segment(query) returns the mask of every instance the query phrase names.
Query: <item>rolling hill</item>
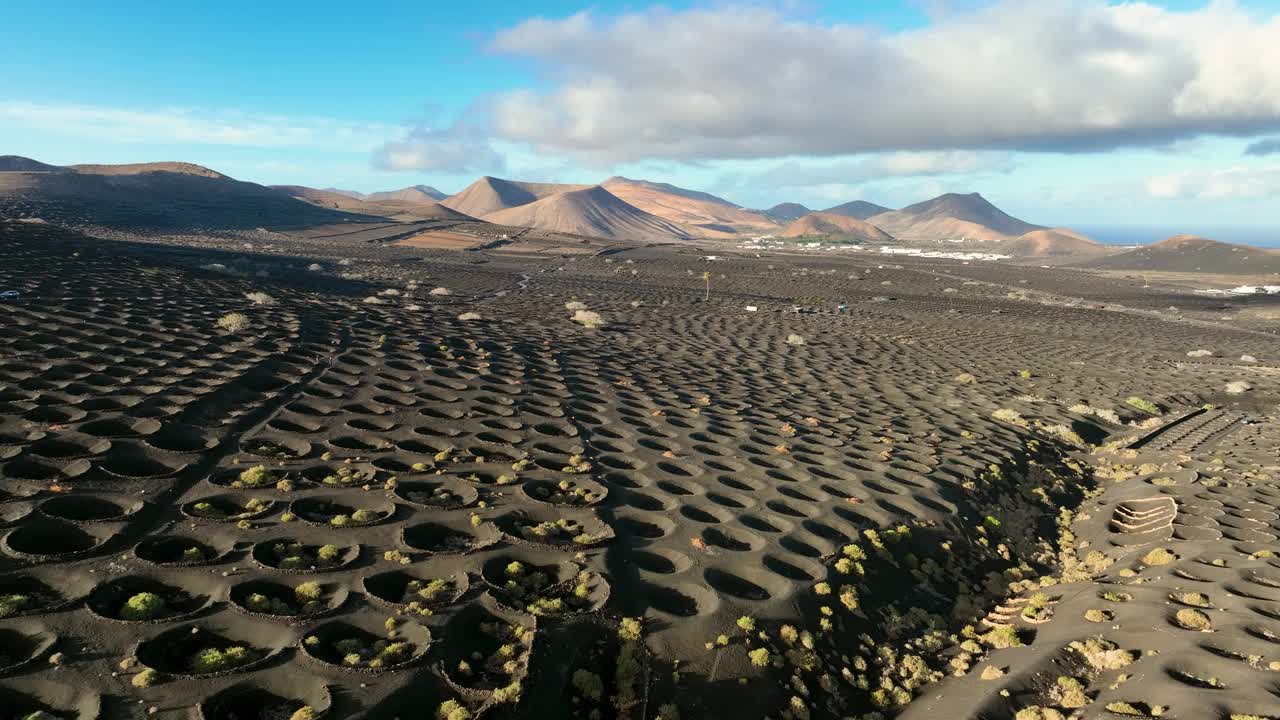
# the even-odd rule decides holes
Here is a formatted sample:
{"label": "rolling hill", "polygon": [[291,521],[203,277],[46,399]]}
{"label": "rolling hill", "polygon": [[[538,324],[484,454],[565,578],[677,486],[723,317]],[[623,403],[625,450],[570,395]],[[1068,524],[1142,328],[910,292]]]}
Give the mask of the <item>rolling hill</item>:
{"label": "rolling hill", "polygon": [[776,223],[756,212],[744,209],[726,200],[707,193],[689,190],[664,183],[658,183],[615,176],[600,184],[609,192],[634,207],[670,222],[687,226],[692,234],[710,236],[728,236],[745,231],[771,230],[777,227]]}
{"label": "rolling hill", "polygon": [[364,195],[362,199],[375,202],[386,201],[396,201],[429,204],[434,204],[446,199],[448,195],[431,186],[417,185],[398,190],[379,192]]}
{"label": "rolling hill", "polygon": [[1077,264],[1081,266],[1104,269],[1143,271],[1194,272],[1225,274],[1247,274],[1256,275],[1280,273],[1280,250],[1273,250],[1244,245],[1225,243],[1193,235],[1177,235],[1152,245]]}
{"label": "rolling hill", "polygon": [[842,215],[861,220],[865,220],[873,216],[883,213],[892,212],[889,208],[865,201],[855,200],[826,209],[821,212]]}
{"label": "rolling hill", "polygon": [[421,200],[389,200],[377,201],[364,197],[354,197],[348,193],[329,190],[319,190],[303,186],[270,186],[274,189],[314,205],[346,212],[390,217],[394,219],[417,220],[424,219],[475,220],[471,217],[433,201],[428,202]]}
{"label": "rolling hill", "polygon": [[[52,222],[102,225],[122,228],[164,230],[211,228],[238,229],[359,221],[375,219],[310,204],[273,189],[253,183],[239,181],[202,166],[175,162],[120,165],[76,165],[57,170],[13,171],[0,173],[0,217],[38,217]],[[8,167],[31,167],[44,165],[25,158],[6,162]]]}
{"label": "rolling hill", "polygon": [[472,217],[479,217],[529,204],[558,193],[586,189],[592,186],[543,183],[533,183],[513,181],[486,176],[476,181],[460,192],[443,200],[441,204]]}
{"label": "rolling hill", "polygon": [[1114,250],[1067,228],[1055,228],[1044,230],[1036,230],[1003,242],[996,248],[997,252],[1017,257],[1097,256],[1112,253]]}
{"label": "rolling hill", "polygon": [[364,194],[356,191],[346,190],[338,188],[329,187],[322,190],[325,192],[332,193],[346,196],[347,197],[355,199],[364,199]]}
{"label": "rolling hill", "polygon": [[789,202],[784,202],[763,211],[764,215],[777,222],[786,223],[800,218],[814,211],[800,204]]}
{"label": "rolling hill", "polygon": [[689,238],[689,232],[682,226],[636,208],[599,186],[556,193],[535,201],[485,215],[482,219],[496,224],[540,229],[595,237],[644,241],[682,239]]}
{"label": "rolling hill", "polygon": [[831,213],[810,213],[790,223],[777,234],[781,237],[806,237],[815,236],[838,237],[867,242],[892,242],[894,238],[875,225],[858,219]]}
{"label": "rolling hill", "polygon": [[934,242],[963,240],[985,242],[999,242],[1045,228],[1009,216],[977,193],[959,194],[950,193],[894,211],[886,212],[871,216],[866,220],[903,240]]}
{"label": "rolling hill", "polygon": [[57,173],[72,172],[69,168],[46,164],[29,158],[13,155],[0,156],[0,172],[53,172]]}

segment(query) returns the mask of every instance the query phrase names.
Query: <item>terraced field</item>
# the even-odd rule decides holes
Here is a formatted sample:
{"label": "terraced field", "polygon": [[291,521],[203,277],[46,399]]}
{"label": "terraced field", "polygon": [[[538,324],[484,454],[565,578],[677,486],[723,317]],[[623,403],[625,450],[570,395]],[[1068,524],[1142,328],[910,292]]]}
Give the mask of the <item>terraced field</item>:
{"label": "terraced field", "polygon": [[[565,718],[877,717],[1013,718],[1031,707],[1098,716],[1112,702],[1170,705],[1169,718],[1274,710],[1274,585],[1276,417],[1280,340],[1272,332],[1228,323],[1177,295],[1130,304],[1126,281],[1009,266],[1004,276],[950,261],[731,255],[709,264],[688,248],[608,246],[572,256],[411,249],[336,237],[245,243],[210,238],[179,248],[96,239],[45,226],[0,222],[0,289],[20,292],[0,305],[0,520],[0,682],[14,716],[265,718],[528,717]],[[1126,682],[1080,663],[1070,643],[1100,638],[1133,655]],[[1061,702],[1057,674],[1074,677],[1087,703],[1073,708]],[[1209,618],[1210,635],[1185,630],[1185,607]],[[581,312],[600,314],[600,328],[572,321]],[[1130,604],[1099,600],[1098,592],[1132,596]]]}

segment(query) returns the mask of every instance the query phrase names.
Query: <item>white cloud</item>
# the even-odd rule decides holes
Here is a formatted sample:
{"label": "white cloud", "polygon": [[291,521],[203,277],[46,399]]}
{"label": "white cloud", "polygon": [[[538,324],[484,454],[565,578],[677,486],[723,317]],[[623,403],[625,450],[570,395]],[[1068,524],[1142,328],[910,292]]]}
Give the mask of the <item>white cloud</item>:
{"label": "white cloud", "polygon": [[1140,2],[1111,5],[1095,0],[1009,0],[973,12],[941,14],[928,27],[893,34],[857,26],[791,20],[776,11],[754,7],[641,12],[604,20],[586,12],[561,20],[533,19],[496,35],[494,50],[535,60],[551,69],[552,90],[523,90],[501,94],[492,105],[494,131],[504,140],[530,143],[542,152],[573,153],[584,161],[603,163],[651,158],[690,160],[848,154],[892,150],[978,149],[1081,151],[1162,143],[1203,134],[1253,135],[1280,128],[1280,15],[1258,17],[1229,2],[1214,2],[1196,11],[1175,11]]}
{"label": "white cloud", "polygon": [[483,132],[476,128],[456,124],[446,128],[417,127],[406,132],[401,139],[383,144],[374,153],[374,165],[381,169],[397,171],[413,170],[457,173],[468,172],[501,172],[506,166],[504,157],[496,150]]}
{"label": "white cloud", "polygon": [[1280,195],[1280,165],[1264,166],[1237,166],[1224,169],[1180,171],[1151,177],[1147,181],[1146,190],[1152,197],[1165,199],[1192,198],[1208,200],[1241,199],[1259,199]]}
{"label": "white cloud", "polygon": [[238,112],[205,112],[180,108],[149,109],[145,110],[82,105],[0,101],[0,126],[25,128],[90,139],[124,143],[217,145],[268,148],[296,147],[350,150],[367,152],[396,131],[395,127],[378,124],[353,124],[322,118],[302,118],[267,115],[254,115]]}
{"label": "white cloud", "polygon": [[964,175],[993,172],[1010,172],[1014,165],[1012,154],[1005,152],[940,151],[936,152],[895,152],[823,162],[804,160],[790,160],[743,179],[746,183],[762,186],[785,187],[803,187],[834,184],[853,184],[888,178],[952,175]]}

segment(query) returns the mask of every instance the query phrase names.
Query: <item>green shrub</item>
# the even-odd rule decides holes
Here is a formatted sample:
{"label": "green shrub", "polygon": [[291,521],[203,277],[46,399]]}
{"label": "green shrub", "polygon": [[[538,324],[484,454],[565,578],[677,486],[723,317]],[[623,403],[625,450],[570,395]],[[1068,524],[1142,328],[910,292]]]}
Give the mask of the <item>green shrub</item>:
{"label": "green shrub", "polygon": [[1128,405],[1142,411],[1152,415],[1160,415],[1161,411],[1160,407],[1154,403],[1139,396],[1130,396],[1125,401]]}
{"label": "green shrub", "polygon": [[276,483],[276,479],[272,473],[263,465],[259,465],[242,471],[237,480],[231,483],[232,487],[239,488],[251,487],[249,488],[260,487]]}
{"label": "green shrub", "polygon": [[243,646],[234,646],[223,649],[207,648],[201,650],[192,658],[190,667],[193,672],[200,674],[205,674],[223,672],[251,663],[257,659],[257,653],[253,650]]}
{"label": "green shrub", "polygon": [[640,618],[624,618],[621,621],[621,625],[619,631],[619,635],[622,639],[632,641],[638,641],[642,633],[642,622]]}
{"label": "green shrub", "polygon": [[0,597],[0,618],[6,618],[15,615],[29,607],[31,600],[29,596],[18,594],[5,594]]}
{"label": "green shrub", "polygon": [[254,593],[248,596],[245,601],[245,607],[254,612],[273,615],[288,616],[297,614],[297,610],[286,602],[278,598],[269,597],[258,593]]}
{"label": "green shrub", "polygon": [[322,595],[322,586],[316,581],[302,583],[294,588],[295,596],[299,602],[306,603],[319,600]]}
{"label": "green shrub", "polygon": [[449,700],[437,706],[436,715],[436,720],[471,720],[473,716],[467,708],[462,705],[456,700]]}
{"label": "green shrub", "polygon": [[[333,650],[342,657],[341,663],[348,667],[357,667],[380,668],[405,662],[411,658],[416,647],[413,643],[401,641],[378,640],[368,643],[358,638],[346,638],[332,643]],[[308,638],[307,645],[314,645]]]}
{"label": "green shrub", "polygon": [[572,677],[572,683],[574,687],[578,691],[580,695],[595,702],[599,702],[603,695],[603,682],[599,675],[584,669],[580,669],[575,671]]}
{"label": "green shrub", "polygon": [[147,688],[152,686],[158,682],[160,678],[159,674],[155,669],[147,668],[132,676],[131,683],[135,688]]}
{"label": "green shrub", "polygon": [[143,592],[134,595],[128,599],[119,612],[121,618],[134,621],[152,620],[162,615],[165,611],[165,602],[163,598],[156,594],[148,592]]}

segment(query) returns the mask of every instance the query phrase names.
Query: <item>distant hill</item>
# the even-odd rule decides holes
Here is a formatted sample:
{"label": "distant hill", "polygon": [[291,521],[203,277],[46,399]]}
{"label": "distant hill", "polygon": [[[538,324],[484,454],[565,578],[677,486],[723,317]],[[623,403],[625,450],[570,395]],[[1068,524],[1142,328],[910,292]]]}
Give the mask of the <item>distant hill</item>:
{"label": "distant hill", "polygon": [[764,211],[764,215],[775,221],[784,223],[793,221],[810,213],[813,211],[801,204],[789,202],[785,202],[776,205]]}
{"label": "distant hill", "polygon": [[363,199],[376,202],[381,201],[398,201],[433,204],[446,199],[448,195],[430,186],[422,185],[417,185],[397,190],[372,193],[364,196]]}
{"label": "distant hill", "polygon": [[[38,217],[51,222],[101,225],[132,229],[176,230],[183,229],[246,229],[357,221],[372,219],[310,204],[263,185],[239,181],[199,165],[175,162],[122,165],[76,165],[53,171],[43,169],[0,172],[0,217]],[[50,167],[32,160],[9,158],[6,167]]]}
{"label": "distant hill", "polygon": [[777,234],[782,237],[803,237],[818,236],[839,237],[868,242],[891,242],[895,239],[880,228],[868,222],[841,215],[822,212],[824,213],[810,213],[790,223]]}
{"label": "distant hill", "polygon": [[216,179],[229,180],[229,177],[204,166],[183,162],[167,162],[159,162],[109,165],[99,164],[83,164],[67,166],[67,168],[83,175],[122,176],[138,176],[159,173]]}
{"label": "distant hill", "polygon": [[1093,256],[1108,254],[1115,251],[1081,234],[1066,228],[1055,228],[1044,230],[1036,230],[1003,242],[997,246],[996,252],[1017,257]]}
{"label": "distant hill", "polygon": [[360,192],[329,187],[322,190],[325,192],[332,193],[345,196],[356,199],[362,199],[366,196]]}
{"label": "distant hill", "polygon": [[372,196],[364,197],[354,197],[350,194],[331,190],[319,190],[303,186],[272,186],[272,188],[314,205],[358,214],[383,216],[403,220],[435,219],[464,220],[475,220],[469,216],[435,202],[421,199],[415,200],[371,200]]}
{"label": "distant hill", "polygon": [[882,213],[891,212],[891,209],[872,203],[859,200],[855,200],[838,205],[827,209],[821,212],[836,214],[863,220]]}
{"label": "distant hill", "polygon": [[528,227],[573,234],[604,238],[637,240],[641,241],[682,239],[690,237],[688,231],[683,227],[630,205],[599,185],[587,188],[556,193],[535,201],[485,215],[482,220],[501,225]]}
{"label": "distant hill", "polygon": [[1177,235],[1149,246],[1141,247],[1105,257],[1076,264],[1081,266],[1105,269],[1143,271],[1196,272],[1219,274],[1263,274],[1280,273],[1280,250],[1272,250],[1245,245],[1231,244],[1191,235]]}
{"label": "distant hill", "polygon": [[25,157],[13,155],[0,156],[0,172],[73,172],[67,168],[47,164]]}
{"label": "distant hill", "polygon": [[871,216],[866,219],[902,240],[935,242],[966,239],[970,241],[995,242],[1010,239],[1044,228],[1009,216],[977,193],[963,195],[951,193],[897,210]]}
{"label": "distant hill", "polygon": [[621,176],[612,176],[599,185],[606,188],[628,186],[643,186],[662,193],[737,208],[739,206],[727,200],[706,192],[686,189],[666,183],[632,179]]}
{"label": "distant hill", "polygon": [[673,223],[689,226],[691,233],[712,236],[731,236],[739,232],[766,230],[776,228],[776,224],[758,213],[744,209],[737,205],[711,194],[681,188],[668,184],[615,176],[602,183],[602,187],[632,206]]}
{"label": "distant hill", "polygon": [[532,183],[507,180],[486,176],[476,181],[460,192],[442,201],[443,205],[473,217],[481,217],[497,212],[526,205],[551,195],[568,191],[585,189],[591,186],[543,183]]}

